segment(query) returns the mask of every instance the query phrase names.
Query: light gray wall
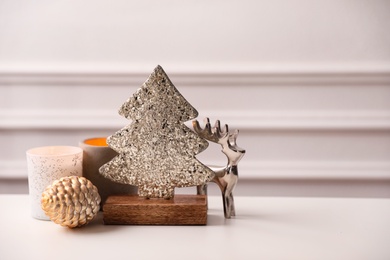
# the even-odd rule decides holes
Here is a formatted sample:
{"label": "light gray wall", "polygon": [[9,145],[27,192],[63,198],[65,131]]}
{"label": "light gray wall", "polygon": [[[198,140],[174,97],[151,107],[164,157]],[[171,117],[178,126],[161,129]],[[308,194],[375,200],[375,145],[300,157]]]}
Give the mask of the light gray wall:
{"label": "light gray wall", "polygon": [[[237,144],[248,150],[240,165],[240,183],[237,193],[248,195],[390,196],[390,37],[388,32],[390,21],[390,1],[384,1],[167,1],[29,1],[1,0],[0,5],[0,136],[0,192],[27,192],[25,150],[35,146],[64,144],[75,145],[84,138],[111,134],[130,122],[117,115],[117,109],[143,82],[157,64],[162,65],[178,89],[198,110],[201,118],[208,116],[214,120],[218,119],[241,131]],[[216,146],[198,156],[206,163],[224,163],[224,159]]]}

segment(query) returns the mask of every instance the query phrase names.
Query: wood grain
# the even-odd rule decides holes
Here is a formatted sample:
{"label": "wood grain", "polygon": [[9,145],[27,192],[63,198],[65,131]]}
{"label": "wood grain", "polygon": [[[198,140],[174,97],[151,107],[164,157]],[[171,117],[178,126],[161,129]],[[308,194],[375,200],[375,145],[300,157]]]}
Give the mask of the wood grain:
{"label": "wood grain", "polygon": [[175,195],[173,199],[168,200],[164,199],[147,199],[134,195],[117,195],[108,197],[103,207],[103,220],[106,225],[207,225],[207,197],[204,195]]}

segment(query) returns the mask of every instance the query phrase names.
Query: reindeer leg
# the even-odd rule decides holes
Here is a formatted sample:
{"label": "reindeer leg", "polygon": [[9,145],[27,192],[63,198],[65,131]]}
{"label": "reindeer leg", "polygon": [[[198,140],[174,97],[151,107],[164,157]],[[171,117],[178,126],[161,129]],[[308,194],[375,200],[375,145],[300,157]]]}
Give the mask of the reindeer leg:
{"label": "reindeer leg", "polygon": [[225,218],[230,218],[230,210],[228,205],[229,205],[227,189],[227,185],[229,185],[223,179],[223,177],[217,177],[213,179],[213,183],[214,181],[219,187],[221,191],[223,204],[224,214]]}
{"label": "reindeer leg", "polygon": [[229,194],[225,191],[224,195],[223,193],[224,201],[224,208],[225,218],[231,218],[231,217],[236,215],[234,209],[234,200],[231,199],[233,198],[231,194]]}
{"label": "reindeer leg", "polygon": [[222,193],[223,206],[224,212],[224,217],[228,219],[231,218],[230,208],[229,204],[229,200],[228,198],[229,196],[226,191],[226,188],[222,189],[224,190],[221,189]]}
{"label": "reindeer leg", "polygon": [[205,185],[201,185],[197,186],[197,195],[207,195],[207,184],[203,184]]}
{"label": "reindeer leg", "polygon": [[230,209],[231,213],[231,216],[236,216],[235,210],[234,197],[232,192],[231,191],[229,198],[230,196],[230,203],[231,211]]}
{"label": "reindeer leg", "polygon": [[224,194],[223,193],[224,199],[224,212],[225,218],[230,219],[232,215],[231,212],[231,203],[229,194],[226,193],[226,190]]}
{"label": "reindeer leg", "polygon": [[235,216],[235,211],[234,200],[232,190],[231,184],[230,186],[228,182],[227,184],[228,184],[225,190],[224,195],[226,208],[225,211],[225,217],[227,218],[231,218],[231,216]]}
{"label": "reindeer leg", "polygon": [[228,190],[227,187],[225,187],[223,192],[223,196],[224,214],[225,218],[230,219],[232,215],[231,212],[231,204],[230,195]]}
{"label": "reindeer leg", "polygon": [[227,184],[227,191],[229,204],[229,208],[230,216],[235,216],[235,207],[233,193],[233,189],[234,191],[236,184],[237,186],[238,176],[237,167],[232,167],[227,173],[224,177]]}

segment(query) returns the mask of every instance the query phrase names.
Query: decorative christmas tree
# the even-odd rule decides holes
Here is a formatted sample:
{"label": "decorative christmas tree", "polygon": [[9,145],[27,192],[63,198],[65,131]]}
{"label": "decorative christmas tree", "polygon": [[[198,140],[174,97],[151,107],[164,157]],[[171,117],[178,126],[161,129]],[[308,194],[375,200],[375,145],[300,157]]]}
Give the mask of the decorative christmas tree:
{"label": "decorative christmas tree", "polygon": [[119,114],[133,122],[107,139],[108,145],[119,154],[100,168],[100,172],[103,176],[116,182],[138,186],[138,195],[149,198],[173,198],[175,187],[182,187],[202,185],[210,181],[214,176],[214,172],[195,158],[197,154],[205,150],[208,146],[208,142],[200,137],[183,123],[197,117],[198,113],[179,92],[172,83],[161,66],[157,66],[143,85],[119,108]]}

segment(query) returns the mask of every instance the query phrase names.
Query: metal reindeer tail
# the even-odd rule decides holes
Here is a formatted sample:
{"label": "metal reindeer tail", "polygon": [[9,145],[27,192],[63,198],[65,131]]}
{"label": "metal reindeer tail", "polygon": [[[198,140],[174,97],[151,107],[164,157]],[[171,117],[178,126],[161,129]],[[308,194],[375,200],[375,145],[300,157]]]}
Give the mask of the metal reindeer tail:
{"label": "metal reindeer tail", "polygon": [[[201,128],[197,120],[192,121],[194,130],[199,136],[209,141],[220,144],[222,147],[222,152],[227,156],[228,162],[226,166],[220,167],[209,167],[215,172],[215,176],[212,181],[218,184],[221,190],[223,199],[224,211],[225,218],[231,218],[231,216],[235,216],[235,210],[233,192],[238,180],[238,163],[245,153],[245,150],[237,146],[236,141],[239,131],[235,130],[233,133],[229,133],[228,129],[228,125],[225,124],[224,129],[221,130],[220,122],[218,119],[213,128],[211,126],[209,118],[205,118],[205,125],[204,129]],[[207,185],[197,186],[197,194],[207,194]]]}

